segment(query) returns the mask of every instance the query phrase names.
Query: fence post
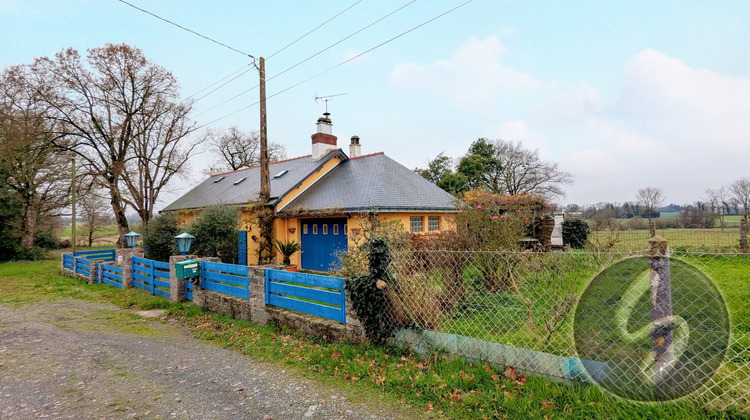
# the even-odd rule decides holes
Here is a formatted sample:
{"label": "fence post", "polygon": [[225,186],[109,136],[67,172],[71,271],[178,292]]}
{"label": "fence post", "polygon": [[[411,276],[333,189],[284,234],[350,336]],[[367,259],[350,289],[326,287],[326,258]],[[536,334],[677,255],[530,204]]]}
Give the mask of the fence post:
{"label": "fence post", "polygon": [[656,232],[655,221],[651,220],[649,222],[649,227],[650,237],[652,238],[656,236]]}
{"label": "fence post", "polygon": [[741,252],[744,253],[748,253],[748,248],[747,231],[748,227],[747,225],[747,221],[748,220],[743,217],[741,220],[740,240],[740,244]]}
{"label": "fence post", "polygon": [[96,261],[90,261],[89,264],[89,275],[88,284],[94,284],[98,283],[99,271],[99,267],[101,263],[102,262]]}
{"label": "fence post", "polygon": [[649,239],[650,263],[650,286],[652,307],[651,312],[651,319],[654,324],[652,335],[654,354],[654,363],[658,365],[671,363],[674,356],[672,344],[673,340],[673,321],[671,321],[672,309],[670,263],[667,251],[668,241],[659,235]]}
{"label": "fence post", "polygon": [[132,258],[135,256],[142,258],[145,256],[145,251],[140,248],[122,248],[116,250],[116,260],[121,266],[123,270],[122,279],[122,288],[125,289],[132,287]]}
{"label": "fence post", "polygon": [[176,263],[184,261],[188,259],[186,256],[180,255],[175,256],[170,256],[169,260],[170,268],[170,277],[169,281],[170,285],[170,301],[177,302],[185,300],[185,288],[184,279],[177,278],[176,273]]}

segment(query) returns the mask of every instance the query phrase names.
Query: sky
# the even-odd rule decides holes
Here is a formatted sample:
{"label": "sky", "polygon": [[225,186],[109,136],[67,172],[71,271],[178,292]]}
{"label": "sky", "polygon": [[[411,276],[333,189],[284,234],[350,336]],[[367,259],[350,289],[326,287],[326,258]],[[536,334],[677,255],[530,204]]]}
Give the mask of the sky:
{"label": "sky", "polygon": [[[346,153],[351,135],[360,136],[363,153],[383,152],[409,168],[422,167],[441,152],[459,159],[477,138],[518,140],[575,177],[559,204],[634,201],[639,187],[663,187],[667,203],[685,204],[704,198],[706,188],[717,188],[750,174],[750,1],[525,1],[475,0],[435,20],[428,21],[466,2],[461,0],[198,1],[128,0],[133,4],[242,52],[213,43],[115,0],[0,0],[0,67],[33,62],[34,57],[51,56],[68,46],[81,51],[111,43],[126,43],[142,49],[147,58],[172,72],[182,87],[183,96],[195,99],[192,117],[199,126],[219,130],[234,126],[247,131],[259,128],[258,71],[249,71],[217,90],[203,90],[228,75],[248,68],[252,61],[246,54],[266,57],[269,141],[285,145],[289,158],[309,154],[316,121],[326,109],[316,96],[338,95],[328,101],[335,136]],[[175,182],[158,207],[168,204],[203,178],[202,170],[215,158],[203,151],[190,160],[191,175]],[[363,30],[362,29],[401,7],[399,11]]]}

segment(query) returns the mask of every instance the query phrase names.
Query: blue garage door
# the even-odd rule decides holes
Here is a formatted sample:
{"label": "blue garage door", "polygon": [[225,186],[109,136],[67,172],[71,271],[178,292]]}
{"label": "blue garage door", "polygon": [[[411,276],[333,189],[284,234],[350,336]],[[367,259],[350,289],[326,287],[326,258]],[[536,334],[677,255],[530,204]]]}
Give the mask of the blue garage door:
{"label": "blue garage door", "polygon": [[345,218],[330,218],[326,219],[302,219],[302,225],[301,242],[302,248],[301,265],[303,269],[326,271],[339,266],[338,255],[339,253],[347,250],[347,238],[345,227],[347,222]]}

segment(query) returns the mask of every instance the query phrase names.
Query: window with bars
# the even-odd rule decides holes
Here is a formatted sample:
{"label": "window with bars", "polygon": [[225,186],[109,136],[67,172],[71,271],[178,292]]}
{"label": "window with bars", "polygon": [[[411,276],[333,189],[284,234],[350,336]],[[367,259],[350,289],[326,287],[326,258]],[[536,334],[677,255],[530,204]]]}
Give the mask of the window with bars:
{"label": "window with bars", "polygon": [[423,222],[423,217],[421,216],[411,216],[410,219],[410,231],[413,232],[420,232],[424,231]]}
{"label": "window with bars", "polygon": [[428,231],[436,231],[440,230],[440,216],[429,216],[428,219]]}

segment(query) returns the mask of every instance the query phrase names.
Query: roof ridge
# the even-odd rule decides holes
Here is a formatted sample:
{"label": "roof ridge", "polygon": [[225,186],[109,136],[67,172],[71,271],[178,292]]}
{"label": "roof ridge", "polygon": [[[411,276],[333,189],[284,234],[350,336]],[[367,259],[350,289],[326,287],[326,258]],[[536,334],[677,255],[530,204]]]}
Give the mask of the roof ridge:
{"label": "roof ridge", "polygon": [[370,157],[378,155],[382,155],[385,153],[381,151],[381,152],[370,153],[370,154],[361,155],[354,157],[350,157],[349,159],[351,160],[363,158]]}
{"label": "roof ridge", "polygon": [[[238,172],[257,168],[261,167],[259,165],[252,166],[235,170],[211,175],[210,177],[220,176]],[[291,158],[270,162],[269,165],[277,164],[310,157],[313,155],[309,154],[311,155],[307,155]]]}

